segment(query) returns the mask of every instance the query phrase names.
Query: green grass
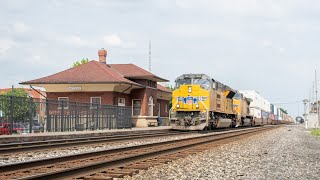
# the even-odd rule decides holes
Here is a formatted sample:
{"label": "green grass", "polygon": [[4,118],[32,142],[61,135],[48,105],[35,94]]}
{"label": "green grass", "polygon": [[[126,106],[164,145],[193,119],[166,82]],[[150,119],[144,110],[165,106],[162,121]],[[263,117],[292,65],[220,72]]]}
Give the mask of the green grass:
{"label": "green grass", "polygon": [[315,129],[311,131],[312,136],[313,135],[320,136],[320,130]]}

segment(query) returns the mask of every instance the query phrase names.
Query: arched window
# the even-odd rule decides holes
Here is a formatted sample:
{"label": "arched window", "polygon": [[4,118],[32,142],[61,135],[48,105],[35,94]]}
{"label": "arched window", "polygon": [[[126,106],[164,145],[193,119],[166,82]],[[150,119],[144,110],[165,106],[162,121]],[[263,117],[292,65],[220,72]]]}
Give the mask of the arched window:
{"label": "arched window", "polygon": [[148,114],[149,116],[153,116],[153,108],[154,104],[153,101],[153,97],[151,96],[149,97],[148,106]]}

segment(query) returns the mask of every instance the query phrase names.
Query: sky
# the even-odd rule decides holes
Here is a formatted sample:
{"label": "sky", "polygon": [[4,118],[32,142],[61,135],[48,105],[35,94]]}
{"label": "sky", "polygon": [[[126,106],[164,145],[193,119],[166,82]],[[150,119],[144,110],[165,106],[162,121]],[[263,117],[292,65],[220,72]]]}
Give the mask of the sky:
{"label": "sky", "polygon": [[93,60],[98,60],[97,51],[102,48],[108,50],[107,63],[111,64],[122,63],[133,63],[148,70],[149,39],[152,45],[152,73],[169,80],[172,85],[175,78],[184,73],[204,73],[234,89],[252,89],[257,91],[269,101],[275,103],[284,108],[293,116],[301,115],[303,111],[302,99],[308,98],[313,85],[316,68],[320,75],[320,1],[314,0],[175,0],[34,0],[24,1],[20,0],[0,0],[0,88],[15,86],[20,87],[19,83],[49,75],[70,68],[74,62],[86,58]]}

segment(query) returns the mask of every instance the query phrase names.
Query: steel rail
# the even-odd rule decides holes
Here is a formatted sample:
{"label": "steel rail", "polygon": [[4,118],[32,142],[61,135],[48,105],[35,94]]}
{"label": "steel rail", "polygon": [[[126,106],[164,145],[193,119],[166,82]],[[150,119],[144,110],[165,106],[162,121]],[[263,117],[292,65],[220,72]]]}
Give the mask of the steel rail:
{"label": "steel rail", "polygon": [[[272,127],[256,127],[247,129],[223,132],[216,134],[208,134],[204,136],[196,137],[189,138],[185,139],[174,140],[149,144],[140,145],[100,151],[85,153],[77,154],[69,156],[58,157],[24,162],[4,165],[0,167],[0,177],[3,173],[13,171],[28,169],[35,167],[53,164],[52,166],[57,163],[66,162],[83,159],[109,155],[113,153],[128,152],[130,151],[139,152],[140,150],[154,148],[154,151],[147,153],[138,154],[127,157],[121,157],[106,161],[91,163],[88,165],[84,165],[80,167],[68,168],[61,171],[49,173],[49,174],[44,173],[39,175],[35,175],[28,177],[23,177],[27,179],[40,178],[48,179],[55,177],[55,178],[60,177],[74,173],[79,173],[79,168],[82,171],[86,171],[91,169],[113,165],[121,161],[131,160],[135,158],[140,158],[145,155],[150,154],[163,153],[190,147],[203,144],[214,141],[251,133],[266,129],[270,129]],[[160,146],[164,146],[166,148],[161,150]],[[176,147],[170,147],[170,145],[174,146]]]}
{"label": "steel rail", "polygon": [[146,133],[127,135],[115,135],[95,137],[82,138],[66,139],[57,140],[41,141],[36,141],[21,143],[0,144],[0,155],[3,154],[8,154],[20,152],[25,152],[35,150],[41,150],[55,148],[68,147],[73,146],[93,144],[110,142],[125,141],[135,139],[141,139],[146,138],[159,137],[175,135],[178,135],[193,134],[197,132],[178,132],[168,131],[168,132]]}

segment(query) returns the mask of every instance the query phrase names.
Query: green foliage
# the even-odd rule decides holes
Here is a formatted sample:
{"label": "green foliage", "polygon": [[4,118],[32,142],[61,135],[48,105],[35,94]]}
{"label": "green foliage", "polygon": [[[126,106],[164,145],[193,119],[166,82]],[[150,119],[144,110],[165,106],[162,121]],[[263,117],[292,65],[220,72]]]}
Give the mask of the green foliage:
{"label": "green foliage", "polygon": [[85,64],[89,62],[89,59],[87,58],[83,58],[82,60],[74,62],[73,65],[73,67],[75,67],[79,66],[83,64]]}
{"label": "green foliage", "polygon": [[[169,89],[171,91],[175,90],[174,89],[174,87],[172,85],[168,84],[167,83],[166,88]],[[169,102],[169,109],[173,108],[172,107],[172,97]]]}
{"label": "green foliage", "polygon": [[282,108],[279,109],[283,112],[283,113],[288,114],[287,112],[288,111]]}
{"label": "green foliage", "polygon": [[36,116],[36,107],[35,103],[31,103],[31,99],[28,97],[28,93],[23,89],[13,89],[13,91],[11,91],[1,94],[0,99],[0,110],[7,121],[11,115],[11,105],[12,103],[13,117],[14,122],[22,122],[25,120],[30,119],[31,111],[31,109],[33,113],[32,116]]}
{"label": "green foliage", "polygon": [[174,90],[174,87],[172,85],[168,84],[167,83],[166,88],[172,91]]}
{"label": "green foliage", "polygon": [[320,130],[319,129],[315,129],[311,131],[312,136],[313,135],[320,136]]}

